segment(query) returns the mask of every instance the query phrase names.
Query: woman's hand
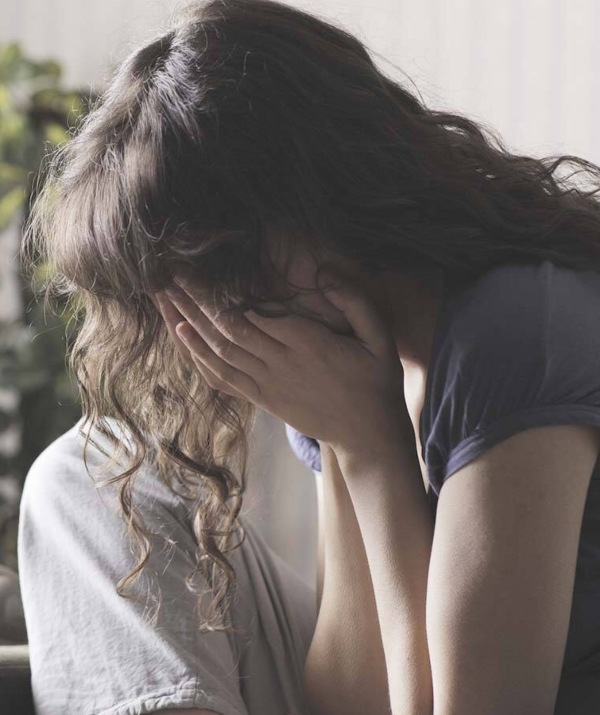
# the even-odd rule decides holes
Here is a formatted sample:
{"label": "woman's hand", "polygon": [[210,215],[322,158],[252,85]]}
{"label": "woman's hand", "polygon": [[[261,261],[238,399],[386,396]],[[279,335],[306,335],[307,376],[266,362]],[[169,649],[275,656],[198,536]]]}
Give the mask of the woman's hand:
{"label": "woman's hand", "polygon": [[185,361],[192,366],[197,367],[196,361],[185,344],[179,337],[176,331],[176,325],[184,319],[172,302],[162,293],[158,292],[148,295],[161,315],[165,323],[168,332],[178,351]]}
{"label": "woman's hand", "polygon": [[267,319],[250,310],[245,313],[219,312],[188,282],[180,278],[175,279],[180,288],[166,291],[159,299],[168,328],[213,388],[250,401],[286,422],[295,429],[335,448],[344,449],[360,444],[372,434],[389,431],[389,423],[406,413],[403,390],[403,371],[392,336],[373,303],[358,286],[336,273],[333,279],[337,286],[320,285],[329,301],[343,313],[355,332],[353,336],[339,335],[320,322],[295,315]]}

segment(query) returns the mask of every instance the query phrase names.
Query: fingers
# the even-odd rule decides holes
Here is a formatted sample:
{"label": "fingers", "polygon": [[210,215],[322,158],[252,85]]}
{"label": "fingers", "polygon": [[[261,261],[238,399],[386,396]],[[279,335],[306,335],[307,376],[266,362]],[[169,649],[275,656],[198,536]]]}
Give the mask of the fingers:
{"label": "fingers", "polygon": [[[174,289],[179,292],[182,298],[187,298],[189,306],[195,306],[199,313],[203,313],[210,319],[204,322],[208,331],[208,337],[212,337],[217,341],[226,341],[235,345],[257,358],[264,359],[265,363],[269,359],[283,359],[282,350],[286,347],[262,331],[245,314],[219,311],[196,286],[192,285],[189,281],[176,277],[174,282],[178,285]],[[203,319],[204,315],[198,315],[199,320]]]}
{"label": "fingers", "polygon": [[[174,288],[166,291],[169,298],[183,317],[191,326],[193,330],[190,334],[191,341],[186,342],[187,347],[198,355],[210,359],[209,364],[213,364],[222,372],[226,370],[228,365],[242,371],[248,375],[260,376],[266,371],[266,365],[264,361],[229,339],[228,335],[234,337],[239,332],[226,329],[227,335],[206,315],[204,311],[187,293],[180,289]],[[211,356],[206,353],[207,346],[218,360],[213,360]],[[219,321],[218,325],[221,326],[223,321]]]}
{"label": "fingers", "polygon": [[369,351],[375,354],[389,349],[391,336],[388,328],[373,302],[363,289],[342,276],[330,273],[319,277],[319,281],[327,299],[342,312],[354,330],[355,337],[359,339]]}
{"label": "fingers", "polygon": [[218,312],[198,289],[185,280],[177,277],[175,281],[194,303],[202,306],[202,309],[225,338],[253,355],[260,357],[266,362],[285,360],[287,348],[292,347],[298,348],[303,346],[298,342],[299,328],[298,321],[302,321],[301,330],[313,331],[315,339],[329,332],[327,327],[312,320],[296,315],[287,315],[275,318],[262,316],[251,310],[241,314]]}
{"label": "fingers", "polygon": [[[275,317],[265,317],[253,311],[247,311],[246,316],[262,334],[266,334],[284,348],[291,348],[300,352],[305,346],[307,339],[309,345],[319,345],[318,341],[330,335],[334,331],[323,323],[297,314],[292,314]],[[285,359],[284,353],[281,359]]]}
{"label": "fingers", "polygon": [[155,293],[149,296],[158,309],[162,316],[170,336],[183,358],[190,364],[195,365],[189,350],[176,333],[175,326],[184,319],[174,305],[169,300],[164,298],[160,293]]}
{"label": "fingers", "polygon": [[186,346],[210,386],[217,389],[251,401],[261,406],[262,395],[260,385],[268,379],[266,364],[259,358],[251,354],[231,341],[227,340],[196,303],[182,289],[174,288],[166,291],[166,301],[172,301],[178,312],[188,324],[186,329],[179,325],[175,326],[176,333]]}
{"label": "fingers", "polygon": [[247,400],[248,398],[237,390],[232,385],[224,383],[211,369],[198,358],[192,355],[192,359],[196,367],[203,377],[205,381],[211,388],[231,395],[238,398]]}
{"label": "fingers", "polygon": [[161,314],[166,325],[168,332],[180,353],[188,363],[196,368],[210,387],[242,399],[248,399],[232,386],[224,383],[210,368],[193,354],[187,346],[187,342],[182,340],[179,336],[179,332],[176,327],[184,318],[171,301],[160,293],[148,294],[148,295]]}
{"label": "fingers", "polygon": [[176,325],[176,331],[188,348],[196,365],[211,387],[249,399],[256,399],[260,393],[256,382],[252,377],[217,355],[191,325],[185,323]]}

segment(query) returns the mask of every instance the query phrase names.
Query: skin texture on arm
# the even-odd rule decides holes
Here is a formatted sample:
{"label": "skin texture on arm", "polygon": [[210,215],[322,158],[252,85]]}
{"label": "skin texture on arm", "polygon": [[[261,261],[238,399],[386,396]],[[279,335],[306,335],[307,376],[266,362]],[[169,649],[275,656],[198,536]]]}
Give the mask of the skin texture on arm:
{"label": "skin texture on arm", "polygon": [[321,553],[317,581],[322,584],[317,623],[305,664],[304,675],[305,690],[312,715],[388,715],[390,710],[385,662],[372,585],[364,547],[351,500],[333,451],[326,443],[321,443],[322,472],[319,499],[319,538]]}
{"label": "skin texture on arm", "polygon": [[325,540],[324,529],[323,525],[325,517],[323,486],[323,474],[315,471],[316,487],[318,511],[317,517],[318,529],[317,556],[316,592],[317,602],[317,614],[321,605],[324,578]]}
{"label": "skin texture on arm", "polygon": [[[568,630],[580,532],[587,490],[600,447],[600,430],[588,426],[565,425],[528,429],[498,443],[450,477],[440,494],[430,558],[426,600],[422,600],[422,563],[402,556],[398,544],[407,543],[411,530],[420,530],[417,516],[405,510],[410,490],[399,485],[410,475],[398,466],[403,460],[381,448],[378,461],[373,451],[367,459],[341,461],[365,543],[383,631],[393,715],[481,715],[553,715]],[[413,648],[425,644],[429,653],[430,673],[418,670],[405,633],[414,633]],[[416,700],[404,672],[412,669],[415,679],[422,677],[421,692],[432,686],[432,702],[428,705]],[[420,639],[417,628],[422,626],[420,607],[426,603],[426,631]],[[397,617],[407,613],[404,633]],[[416,613],[417,621],[410,620],[411,611]]]}
{"label": "skin texture on arm", "polygon": [[378,423],[376,431],[372,428],[359,445],[350,450],[333,448],[353,504],[365,548],[372,581],[385,658],[392,715],[430,715],[433,711],[433,696],[425,620],[427,593],[427,579],[434,526],[416,450],[414,430],[408,412],[400,406],[394,421]]}
{"label": "skin texture on arm", "polygon": [[[427,631],[434,687],[435,715],[505,715],[510,714],[553,715],[568,631],[581,526],[587,491],[600,447],[600,429],[584,425],[555,425],[521,431],[492,447],[450,477],[440,494],[430,566],[427,601]],[[588,713],[597,712],[597,703]]]}

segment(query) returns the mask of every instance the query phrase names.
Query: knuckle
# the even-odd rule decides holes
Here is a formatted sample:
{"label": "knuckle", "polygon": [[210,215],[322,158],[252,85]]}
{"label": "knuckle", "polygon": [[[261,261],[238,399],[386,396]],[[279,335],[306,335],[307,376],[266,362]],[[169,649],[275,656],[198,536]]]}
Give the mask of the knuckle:
{"label": "knuckle", "polygon": [[222,334],[228,341],[233,342],[234,340],[234,336],[230,326],[226,324],[220,324],[219,328]]}
{"label": "knuckle", "polygon": [[222,340],[216,340],[214,346],[214,351],[217,356],[222,358],[226,356],[228,347],[228,343]]}

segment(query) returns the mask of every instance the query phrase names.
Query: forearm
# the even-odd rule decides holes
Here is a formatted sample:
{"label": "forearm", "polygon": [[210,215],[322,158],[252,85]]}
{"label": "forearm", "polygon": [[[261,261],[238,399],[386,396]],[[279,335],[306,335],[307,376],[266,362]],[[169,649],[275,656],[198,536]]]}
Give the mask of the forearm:
{"label": "forearm", "polygon": [[371,578],[362,537],[349,493],[333,452],[327,444],[321,444],[323,515],[321,531],[323,535],[325,557],[322,592],[316,628],[305,664],[305,689],[312,715],[389,715],[390,709],[385,661]]}
{"label": "forearm", "polygon": [[352,452],[337,450],[336,455],[353,504],[365,547],[381,631],[389,686],[389,695],[392,715],[430,715],[433,711],[433,688],[426,633],[426,605],[427,581],[434,528],[417,456],[415,435],[407,412],[401,412],[392,433],[368,439],[359,450]]}

